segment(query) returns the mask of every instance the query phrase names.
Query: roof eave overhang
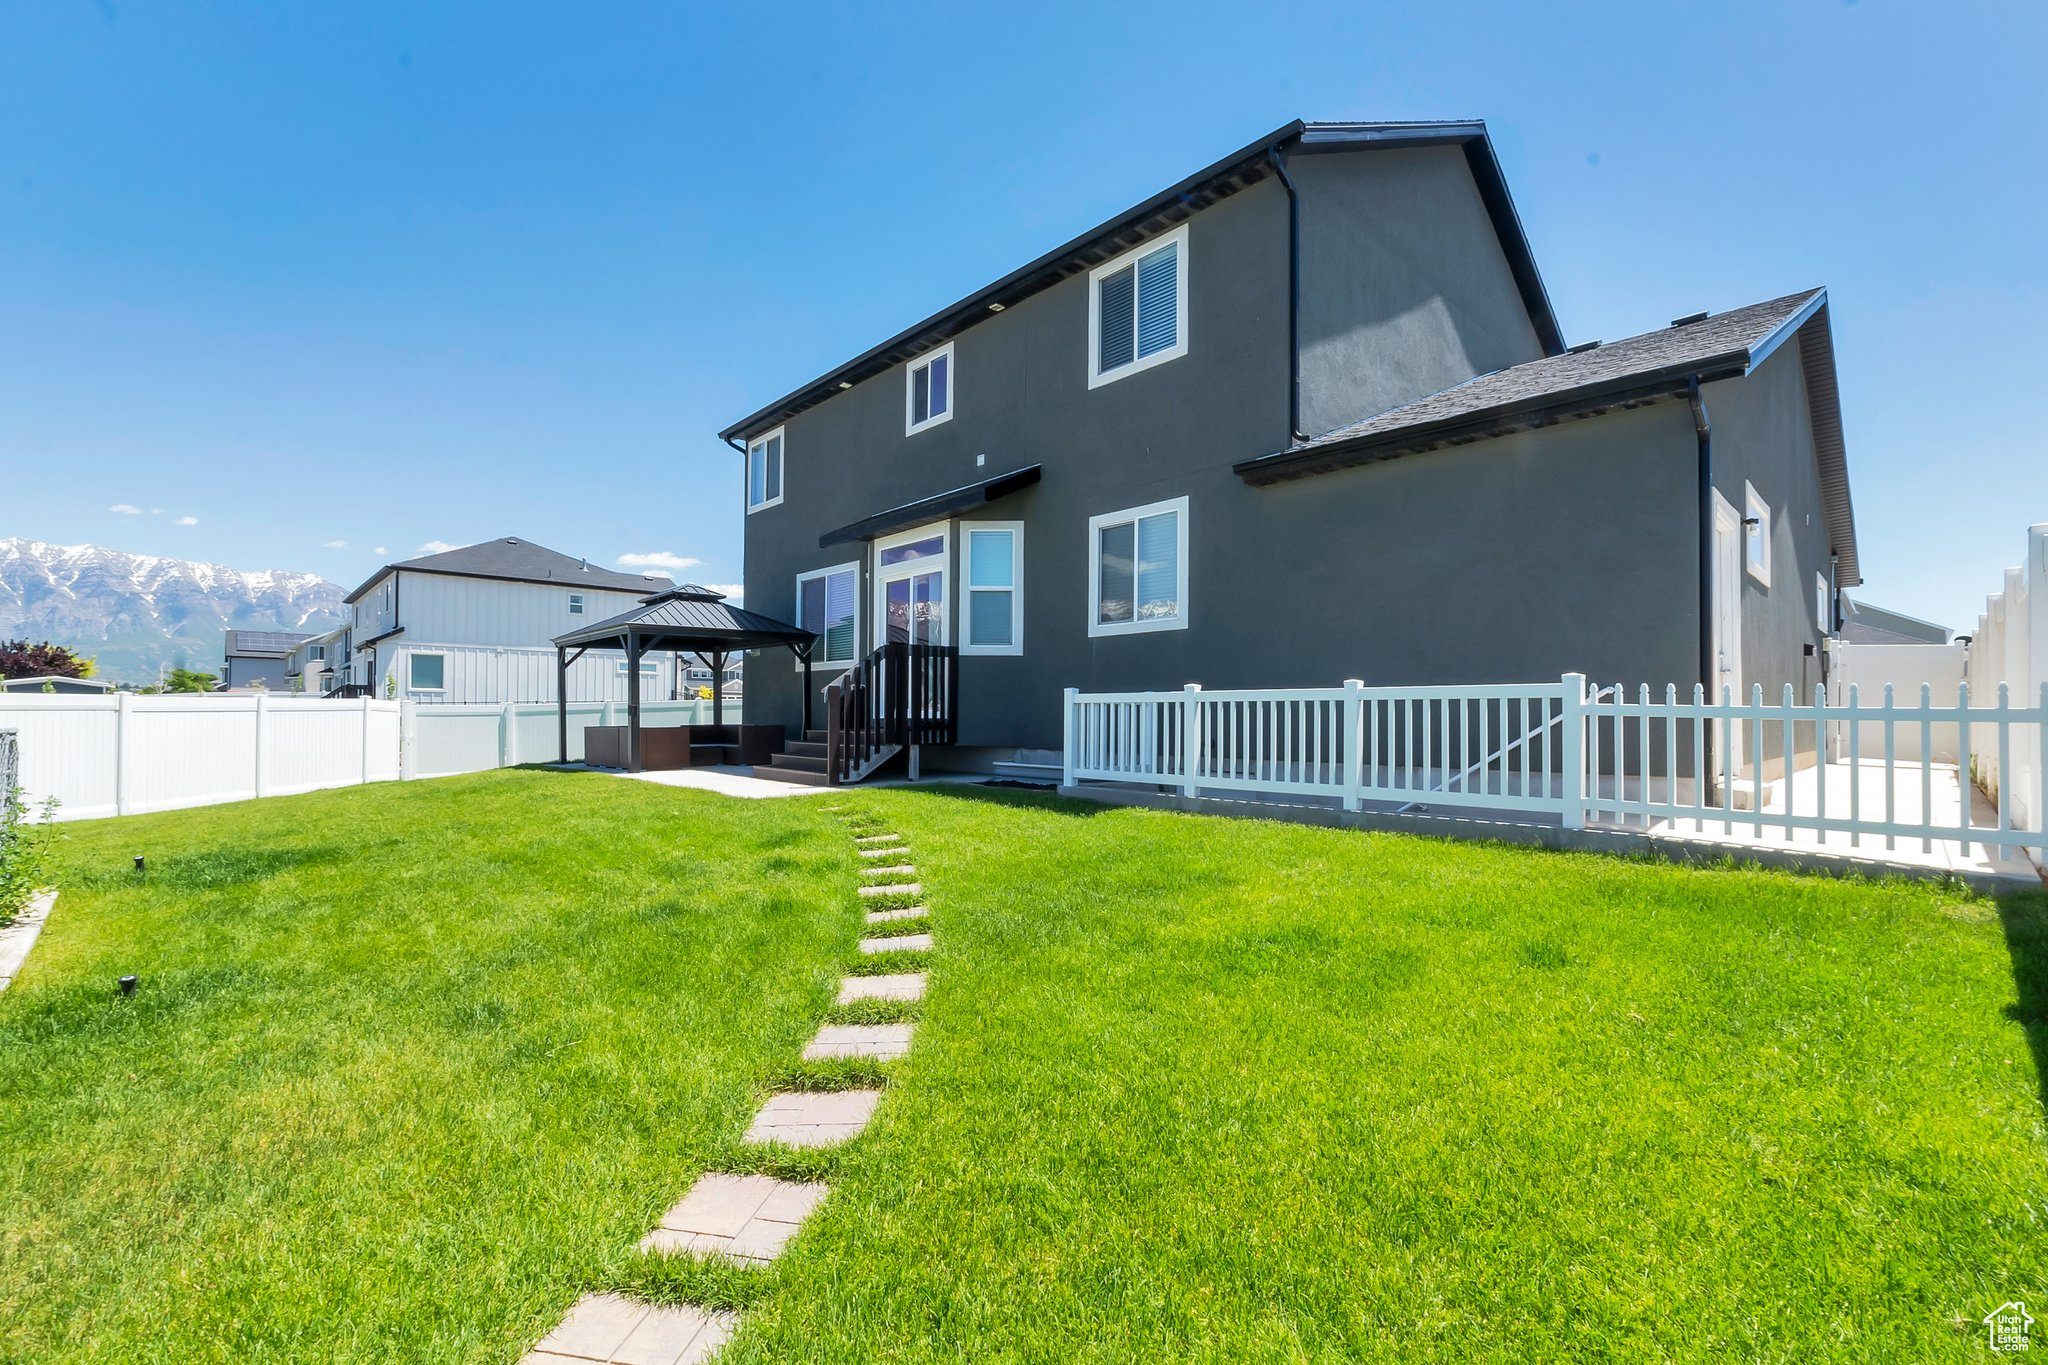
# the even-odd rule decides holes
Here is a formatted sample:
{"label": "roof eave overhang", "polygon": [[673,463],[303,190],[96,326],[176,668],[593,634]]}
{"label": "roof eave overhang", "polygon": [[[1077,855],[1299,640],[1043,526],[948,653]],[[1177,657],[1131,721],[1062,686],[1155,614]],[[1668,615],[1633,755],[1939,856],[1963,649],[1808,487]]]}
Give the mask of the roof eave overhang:
{"label": "roof eave overhang", "polygon": [[819,540],[820,548],[829,548],[839,544],[868,540],[949,517],[995,501],[1040,482],[1043,466],[1034,464],[992,478],[898,506],[826,533]]}
{"label": "roof eave overhang", "polygon": [[1232,468],[1248,485],[1262,486],[1464,444],[1626,408],[1633,408],[1683,395],[1691,378],[1705,383],[1747,373],[1749,352],[1737,351],[1706,361],[1627,378],[1624,382],[1593,385],[1407,428],[1394,433],[1289,450],[1240,462]]}
{"label": "roof eave overhang", "polygon": [[718,432],[720,441],[750,439],[835,395],[953,337],[991,316],[991,304],[1007,307],[1190,218],[1200,208],[1269,177],[1268,152],[1292,146],[1303,153],[1331,153],[1388,145],[1411,147],[1461,145],[1540,341],[1549,355],[1563,351],[1564,341],[1483,121],[1376,125],[1332,123],[1308,124],[1296,119],[1085,233]]}

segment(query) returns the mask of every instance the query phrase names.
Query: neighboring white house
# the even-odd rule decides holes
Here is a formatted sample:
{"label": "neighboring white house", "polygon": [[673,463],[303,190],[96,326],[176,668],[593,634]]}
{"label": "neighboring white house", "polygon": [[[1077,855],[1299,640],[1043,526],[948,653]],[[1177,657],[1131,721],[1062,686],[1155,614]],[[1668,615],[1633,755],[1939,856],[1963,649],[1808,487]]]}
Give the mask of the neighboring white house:
{"label": "neighboring white house", "polygon": [[[614,572],[518,538],[503,538],[384,566],[347,596],[353,618],[341,629],[305,642],[288,667],[307,691],[391,697],[425,703],[553,702],[557,699],[554,637],[635,608],[644,597],[674,587],[669,577]],[[568,701],[627,700],[624,656],[595,650],[569,666]],[[641,699],[662,700],[683,694],[673,658],[662,656],[642,660]]]}

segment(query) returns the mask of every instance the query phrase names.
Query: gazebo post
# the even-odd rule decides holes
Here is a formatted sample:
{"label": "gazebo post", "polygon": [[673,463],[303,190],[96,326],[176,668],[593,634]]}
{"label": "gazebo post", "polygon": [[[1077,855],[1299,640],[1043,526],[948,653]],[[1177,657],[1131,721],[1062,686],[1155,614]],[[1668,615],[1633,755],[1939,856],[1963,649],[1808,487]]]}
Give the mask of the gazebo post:
{"label": "gazebo post", "polygon": [[567,655],[565,646],[557,645],[557,685],[559,762],[567,764],[568,734],[566,707]]}
{"label": "gazebo post", "polygon": [[726,652],[721,649],[713,649],[711,656],[712,685],[714,710],[713,725],[719,727],[723,727],[723,697],[722,678],[726,656]]}
{"label": "gazebo post", "polygon": [[629,630],[627,636],[628,727],[629,734],[627,771],[634,773],[643,771],[642,760],[640,662],[645,649],[642,638],[635,632]]}

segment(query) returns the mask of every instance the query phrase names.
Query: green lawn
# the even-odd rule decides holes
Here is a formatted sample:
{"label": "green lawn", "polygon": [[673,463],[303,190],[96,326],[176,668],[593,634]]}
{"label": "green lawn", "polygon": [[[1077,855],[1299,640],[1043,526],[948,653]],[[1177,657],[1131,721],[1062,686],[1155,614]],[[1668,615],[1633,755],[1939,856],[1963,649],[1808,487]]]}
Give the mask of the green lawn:
{"label": "green lawn", "polygon": [[[734,803],[604,778],[508,773],[73,827],[64,900],[22,982],[0,1000],[0,1359],[511,1362],[580,1288],[620,1286],[747,1307],[726,1361],[1866,1360],[1986,1358],[1977,1318],[2011,1297],[2048,1306],[2048,1163],[2040,1059],[2048,1050],[2048,903],[1764,873],[1708,870],[1077,805],[981,789],[857,792],[843,799],[909,836],[939,939],[917,1041],[869,1133],[838,1153],[782,1165],[831,1179],[835,1193],[772,1271],[707,1271],[630,1256],[630,1245],[699,1170],[749,1160],[733,1146],[758,1096],[811,1034],[859,932],[849,838],[815,800]],[[114,975],[144,975],[135,1001],[114,998]],[[147,886],[125,869],[133,851],[152,857]]]}

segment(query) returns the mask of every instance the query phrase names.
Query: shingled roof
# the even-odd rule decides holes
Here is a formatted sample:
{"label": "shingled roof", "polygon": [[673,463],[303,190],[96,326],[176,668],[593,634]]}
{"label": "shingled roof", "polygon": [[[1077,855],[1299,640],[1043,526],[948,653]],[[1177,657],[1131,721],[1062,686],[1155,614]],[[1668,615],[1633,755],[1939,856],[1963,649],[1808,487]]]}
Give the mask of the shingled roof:
{"label": "shingled roof", "polygon": [[344,600],[352,604],[387,573],[397,569],[471,577],[645,593],[671,588],[673,581],[664,575],[623,573],[592,566],[587,562],[515,537],[500,538],[395,563],[380,568]]}
{"label": "shingled roof", "polygon": [[1684,397],[1692,380],[1705,383],[1749,374],[1784,342],[1798,337],[1830,530],[1846,585],[1860,582],[1825,289],[1814,289],[1724,312],[1686,319],[1659,330],[1604,345],[1585,346],[1490,373],[1233,467],[1248,484],[1265,485],[1489,438],[1554,423]]}

